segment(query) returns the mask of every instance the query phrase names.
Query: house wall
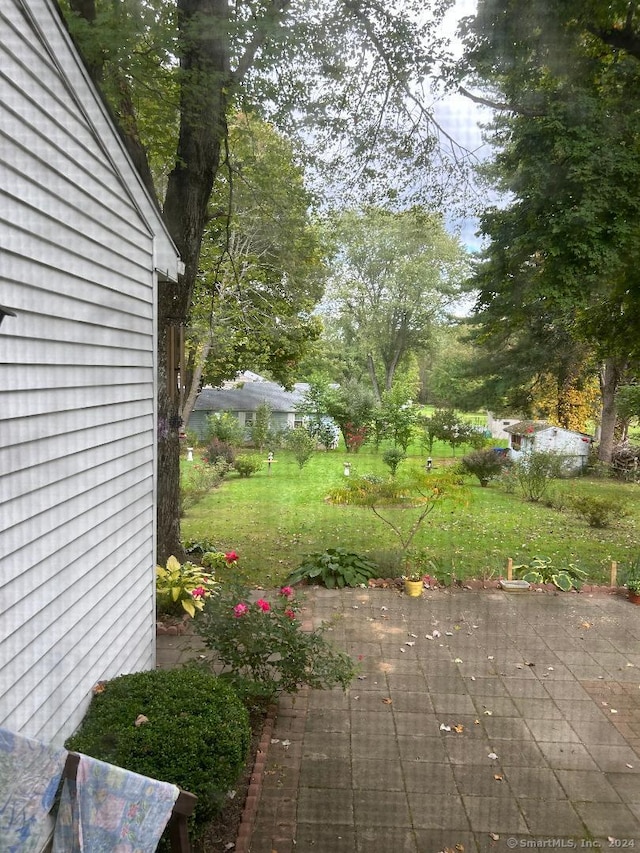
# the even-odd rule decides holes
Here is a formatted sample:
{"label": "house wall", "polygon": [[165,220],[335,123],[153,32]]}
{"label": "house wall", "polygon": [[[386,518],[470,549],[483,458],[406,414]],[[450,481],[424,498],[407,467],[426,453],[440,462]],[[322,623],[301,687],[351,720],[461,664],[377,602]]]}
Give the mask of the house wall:
{"label": "house wall", "polygon": [[[564,457],[567,470],[580,471],[587,463],[589,451],[589,442],[583,440],[583,436],[560,428],[551,427],[529,435],[522,435],[520,450],[510,449],[510,457],[516,461],[532,451],[541,452],[553,452]],[[513,438],[511,435],[510,442]]]}
{"label": "house wall", "polygon": [[154,574],[155,501],[155,266],[178,261],[171,243],[142,212],[152,210],[101,104],[92,89],[49,0],[5,0],[0,9],[0,230],[3,251],[0,269],[0,301],[18,314],[4,319],[0,335],[0,725],[45,741],[62,742],[80,723],[96,681],[155,666]]}

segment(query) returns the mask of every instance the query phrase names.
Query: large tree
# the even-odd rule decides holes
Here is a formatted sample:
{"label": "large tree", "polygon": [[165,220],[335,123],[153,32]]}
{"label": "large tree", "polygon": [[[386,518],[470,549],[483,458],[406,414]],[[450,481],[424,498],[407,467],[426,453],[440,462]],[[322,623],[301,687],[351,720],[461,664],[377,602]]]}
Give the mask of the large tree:
{"label": "large tree", "polygon": [[270,125],[243,112],[230,119],[226,156],[215,181],[210,206],[210,219],[206,226],[187,339],[187,396],[180,415],[186,425],[201,383],[216,385],[244,369],[268,371],[275,380],[288,387],[295,381],[295,366],[322,329],[319,318],[311,313],[323,293],[325,271],[318,227],[310,217],[310,196],[303,183],[303,172],[288,141]]}
{"label": "large tree", "polygon": [[[615,13],[605,28],[605,17],[612,14],[612,5],[592,3],[581,6],[570,3],[481,0],[477,17],[468,24],[467,68],[475,81],[490,88],[489,96],[499,108],[491,136],[497,152],[486,174],[508,199],[504,206],[490,208],[481,218],[481,231],[490,239],[472,282],[478,293],[475,321],[480,325],[478,338],[493,355],[532,378],[537,368],[555,373],[560,384],[582,379],[585,363],[600,363],[603,393],[601,459],[610,459],[615,421],[614,389],[638,353],[640,306],[638,281],[640,256],[640,65],[634,55],[605,43],[603,30],[616,29]],[[624,4],[633,13],[637,4]]]}
{"label": "large tree", "polygon": [[444,320],[447,306],[451,304],[466,271],[465,254],[457,239],[446,233],[441,216],[416,207],[399,213],[375,207],[345,211],[334,220],[335,255],[327,291],[327,308],[337,321],[346,344],[355,347],[367,368],[376,399],[380,402],[384,391],[390,392],[397,369],[408,356],[425,352],[433,339],[435,326]]}
{"label": "large tree", "polygon": [[178,286],[162,286],[159,296],[158,315],[159,414],[158,557],[163,562],[170,553],[180,553],[178,403],[173,381],[167,381],[167,354],[175,335],[170,330],[184,326],[189,318],[213,184],[219,167],[230,105],[259,103],[277,119],[300,124],[308,139],[315,129],[324,132],[324,149],[335,170],[340,167],[375,189],[379,176],[398,175],[407,164],[414,166],[413,177],[426,172],[434,147],[435,124],[418,96],[432,72],[436,55],[434,24],[451,0],[433,0],[433,17],[425,16],[424,2],[406,0],[393,6],[356,0],[237,0],[120,0],[63,0],[69,10],[70,28],[86,58],[88,68],[109,99],[129,149],[151,193],[157,190],[166,222],[186,267]]}

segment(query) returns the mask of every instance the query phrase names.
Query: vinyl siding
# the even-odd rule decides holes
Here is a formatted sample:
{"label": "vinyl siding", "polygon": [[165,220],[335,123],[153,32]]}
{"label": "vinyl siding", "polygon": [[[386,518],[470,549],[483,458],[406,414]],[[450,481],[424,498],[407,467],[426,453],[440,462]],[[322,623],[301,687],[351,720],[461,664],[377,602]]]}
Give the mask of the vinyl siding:
{"label": "vinyl siding", "polygon": [[177,274],[177,257],[150,199],[146,196],[99,99],[92,90],[50,0],[6,0],[0,11],[0,302],[17,312],[0,327],[0,725],[46,741],[61,742],[78,726],[97,681],[154,665],[155,411],[155,322],[156,266]]}

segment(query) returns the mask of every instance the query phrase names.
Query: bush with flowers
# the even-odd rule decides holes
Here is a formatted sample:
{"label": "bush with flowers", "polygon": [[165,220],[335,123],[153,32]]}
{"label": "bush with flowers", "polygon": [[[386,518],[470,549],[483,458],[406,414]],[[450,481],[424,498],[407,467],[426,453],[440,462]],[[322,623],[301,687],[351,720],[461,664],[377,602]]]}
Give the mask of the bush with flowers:
{"label": "bush with flowers", "polygon": [[196,630],[202,637],[207,647],[215,651],[223,669],[221,675],[229,680],[241,695],[271,699],[282,693],[295,693],[304,685],[322,689],[341,685],[345,690],[355,676],[355,667],[350,657],[343,652],[335,649],[325,640],[322,628],[308,632],[303,630],[298,617],[298,605],[293,588],[285,586],[272,596],[259,598],[240,582],[233,582],[222,588],[217,596],[209,598],[196,624]]}

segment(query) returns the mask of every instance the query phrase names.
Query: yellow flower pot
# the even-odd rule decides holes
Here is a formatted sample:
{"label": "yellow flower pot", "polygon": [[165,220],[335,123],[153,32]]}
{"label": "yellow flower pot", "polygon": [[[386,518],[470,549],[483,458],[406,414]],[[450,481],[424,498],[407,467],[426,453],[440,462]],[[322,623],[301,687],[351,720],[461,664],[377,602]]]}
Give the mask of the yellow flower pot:
{"label": "yellow flower pot", "polygon": [[405,579],[404,582],[404,587],[405,593],[409,596],[413,597],[417,597],[421,596],[423,589],[424,585],[422,580],[416,581]]}

